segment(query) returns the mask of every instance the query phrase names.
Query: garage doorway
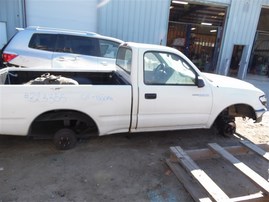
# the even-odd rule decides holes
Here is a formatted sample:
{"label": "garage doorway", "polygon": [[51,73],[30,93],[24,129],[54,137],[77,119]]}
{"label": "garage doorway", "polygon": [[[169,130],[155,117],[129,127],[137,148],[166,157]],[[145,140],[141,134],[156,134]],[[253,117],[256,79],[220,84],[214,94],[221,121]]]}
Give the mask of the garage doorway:
{"label": "garage doorway", "polygon": [[243,51],[245,46],[243,45],[234,45],[231,59],[229,71],[228,75],[233,77],[237,77],[240,66],[242,63],[242,57]]}
{"label": "garage doorway", "polygon": [[218,57],[221,44],[223,29],[225,23],[226,13],[226,7],[221,7],[213,6],[206,4],[195,4],[187,2],[177,1],[171,1],[168,30],[167,45],[176,48],[182,52],[193,61],[200,70],[207,72],[214,72],[218,61]]}

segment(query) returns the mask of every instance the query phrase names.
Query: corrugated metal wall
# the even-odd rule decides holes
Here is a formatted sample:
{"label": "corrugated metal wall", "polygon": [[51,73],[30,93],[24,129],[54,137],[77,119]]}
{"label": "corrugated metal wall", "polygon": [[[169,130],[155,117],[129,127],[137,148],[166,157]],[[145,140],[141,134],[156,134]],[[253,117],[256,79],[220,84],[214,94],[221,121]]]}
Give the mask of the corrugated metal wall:
{"label": "corrugated metal wall", "polygon": [[227,74],[227,69],[231,61],[231,58],[234,45],[244,45],[245,47],[243,54],[243,58],[242,63],[240,67],[238,77],[242,78],[245,76],[250,56],[256,31],[261,9],[262,4],[263,0],[233,0],[228,11],[228,16],[226,24],[226,27],[223,40],[217,72],[221,74]]}
{"label": "corrugated metal wall", "polygon": [[262,2],[263,6],[269,6],[269,0],[263,0]]}
{"label": "corrugated metal wall", "polygon": [[24,18],[23,13],[23,0],[0,0],[0,21],[6,23],[7,37],[9,40],[16,32],[16,27],[23,27],[24,25],[24,21],[23,23]]}
{"label": "corrugated metal wall", "polygon": [[105,35],[111,36],[127,41],[140,42],[144,43],[161,44],[166,45],[167,32],[168,26],[169,14],[170,0],[105,0],[101,0],[98,5],[98,20],[97,29],[98,33]]}
{"label": "corrugated metal wall", "polygon": [[214,5],[214,4],[219,5],[230,5],[232,0],[190,0],[187,2],[194,3],[199,3],[203,4],[208,3]]}
{"label": "corrugated metal wall", "polygon": [[38,26],[51,27],[71,29],[78,30],[84,30],[89,31],[96,32],[97,16],[97,9],[96,11],[97,0],[25,0],[27,26]]}

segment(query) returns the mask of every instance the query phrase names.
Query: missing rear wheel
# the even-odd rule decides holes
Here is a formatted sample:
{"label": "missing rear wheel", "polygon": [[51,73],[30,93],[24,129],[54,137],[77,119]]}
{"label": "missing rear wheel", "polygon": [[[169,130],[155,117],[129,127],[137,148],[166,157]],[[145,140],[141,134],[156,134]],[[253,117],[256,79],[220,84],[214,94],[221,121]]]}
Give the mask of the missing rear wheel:
{"label": "missing rear wheel", "polygon": [[76,135],[73,130],[66,128],[65,128],[58,130],[55,134],[53,140],[54,143],[56,148],[60,150],[67,150],[72,148],[75,147],[77,140]]}

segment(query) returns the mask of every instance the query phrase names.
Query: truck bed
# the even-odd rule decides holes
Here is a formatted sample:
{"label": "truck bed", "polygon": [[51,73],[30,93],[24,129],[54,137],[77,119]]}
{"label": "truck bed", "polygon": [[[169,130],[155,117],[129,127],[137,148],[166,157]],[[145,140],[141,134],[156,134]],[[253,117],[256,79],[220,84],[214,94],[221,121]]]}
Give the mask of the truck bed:
{"label": "truck bed", "polygon": [[[90,72],[86,70],[69,70],[63,69],[47,70],[36,70],[32,68],[5,68],[0,70],[0,90],[1,94],[0,99],[0,134],[26,136],[24,135],[54,134],[59,128],[70,127],[76,127],[75,132],[84,134],[87,128],[94,129],[95,134],[102,135],[120,132],[128,132],[130,124],[132,101],[132,92],[131,85],[123,79],[121,74],[117,71],[103,72]],[[41,77],[41,75],[48,74],[56,76],[61,76],[77,81],[73,83],[64,83],[58,82],[46,83],[38,82],[33,84],[30,81]]]}
{"label": "truck bed", "polygon": [[122,78],[116,71],[106,72],[81,72],[58,70],[35,70],[23,69],[7,68],[0,71],[0,85],[15,85],[26,84],[30,81],[35,79],[41,76],[41,75],[48,74],[56,76],[60,76],[75,80],[79,85],[129,85],[129,83]]}

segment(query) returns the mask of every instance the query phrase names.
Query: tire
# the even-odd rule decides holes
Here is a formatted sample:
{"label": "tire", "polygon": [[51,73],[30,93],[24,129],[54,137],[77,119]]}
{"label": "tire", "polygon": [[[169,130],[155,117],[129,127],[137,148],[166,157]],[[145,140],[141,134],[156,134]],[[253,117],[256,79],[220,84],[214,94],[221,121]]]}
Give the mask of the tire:
{"label": "tire", "polygon": [[60,150],[67,150],[72,148],[75,147],[77,140],[75,132],[73,130],[66,128],[65,128],[58,130],[55,134],[53,140],[55,147]]}
{"label": "tire", "polygon": [[236,131],[236,126],[235,119],[233,118],[226,118],[226,119],[222,117],[219,117],[217,121],[217,127],[219,134],[220,134],[226,137],[232,137]]}
{"label": "tire", "polygon": [[236,125],[234,121],[233,121],[226,123],[224,127],[223,134],[224,136],[229,137],[233,136],[236,131]]}

